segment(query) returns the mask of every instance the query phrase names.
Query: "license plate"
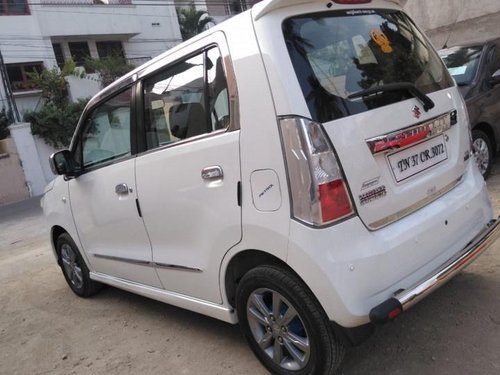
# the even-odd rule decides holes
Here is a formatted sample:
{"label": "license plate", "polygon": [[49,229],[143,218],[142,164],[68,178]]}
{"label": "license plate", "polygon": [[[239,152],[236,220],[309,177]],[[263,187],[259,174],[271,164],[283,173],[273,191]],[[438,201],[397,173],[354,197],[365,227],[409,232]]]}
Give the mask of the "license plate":
{"label": "license plate", "polygon": [[445,141],[443,136],[439,136],[404,150],[388,155],[388,162],[395,178],[396,182],[401,182],[434,166],[448,159]]}

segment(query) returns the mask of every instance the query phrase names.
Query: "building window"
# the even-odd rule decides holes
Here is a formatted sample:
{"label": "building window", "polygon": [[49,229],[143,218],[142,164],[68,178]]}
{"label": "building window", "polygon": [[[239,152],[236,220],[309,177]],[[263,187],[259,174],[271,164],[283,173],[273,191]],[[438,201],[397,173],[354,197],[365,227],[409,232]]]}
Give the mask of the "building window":
{"label": "building window", "polygon": [[114,57],[120,57],[125,58],[123,47],[121,41],[100,41],[96,43],[96,47],[98,52],[99,58]]}
{"label": "building window", "polygon": [[10,83],[13,91],[23,91],[37,89],[36,84],[32,82],[28,74],[37,71],[35,72],[41,73],[43,69],[43,62],[29,62],[31,63],[15,64],[6,64],[7,72]]}
{"label": "building window", "polygon": [[62,69],[65,63],[64,55],[63,52],[62,47],[60,43],[52,43],[52,45],[54,53],[58,67]]}
{"label": "building window", "polygon": [[246,10],[251,8],[255,3],[259,2],[259,0],[226,0],[226,4],[227,14],[229,15],[233,15],[246,11]]}
{"label": "building window", "polygon": [[228,14],[236,14],[240,13],[245,10],[246,10],[246,3],[245,1],[235,0],[230,0],[229,3],[230,13]]}
{"label": "building window", "polygon": [[29,15],[30,13],[28,5],[26,0],[0,0],[0,16],[11,15]]}
{"label": "building window", "polygon": [[68,42],[68,46],[73,60],[76,64],[78,66],[83,66],[87,58],[90,58],[90,50],[87,42]]}

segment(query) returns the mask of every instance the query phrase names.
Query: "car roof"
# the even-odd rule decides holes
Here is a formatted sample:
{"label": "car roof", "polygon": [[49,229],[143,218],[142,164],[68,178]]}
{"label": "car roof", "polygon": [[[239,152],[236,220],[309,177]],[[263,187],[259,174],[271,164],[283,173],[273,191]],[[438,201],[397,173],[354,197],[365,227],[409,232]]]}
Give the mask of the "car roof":
{"label": "car roof", "polygon": [[[290,6],[311,3],[315,2],[319,2],[321,0],[265,0],[256,4],[255,9],[254,16],[254,20],[256,21],[264,16],[269,13],[277,9]],[[407,3],[407,0],[384,0],[393,3],[402,7]]]}

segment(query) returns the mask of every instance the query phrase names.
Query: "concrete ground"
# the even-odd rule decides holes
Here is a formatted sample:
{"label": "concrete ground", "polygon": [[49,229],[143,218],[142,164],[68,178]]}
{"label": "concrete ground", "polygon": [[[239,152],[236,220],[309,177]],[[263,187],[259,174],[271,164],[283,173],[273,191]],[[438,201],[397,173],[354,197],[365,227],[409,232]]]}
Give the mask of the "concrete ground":
{"label": "concrete ground", "polygon": [[[266,373],[247,347],[240,334],[238,327],[112,288],[107,288],[93,298],[81,300],[71,292],[53,258],[37,198],[0,209],[0,374],[221,374],[262,374]],[[364,344],[348,352],[341,374],[464,374],[500,374],[500,241],[466,270],[442,288],[391,324],[382,327]],[[496,211],[500,212],[500,159],[487,183]]]}

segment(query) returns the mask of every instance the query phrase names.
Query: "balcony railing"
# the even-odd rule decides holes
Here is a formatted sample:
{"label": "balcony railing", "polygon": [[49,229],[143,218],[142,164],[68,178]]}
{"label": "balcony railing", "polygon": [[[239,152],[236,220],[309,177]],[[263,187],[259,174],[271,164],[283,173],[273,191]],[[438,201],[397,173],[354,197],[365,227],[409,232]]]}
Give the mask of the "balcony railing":
{"label": "balcony railing", "polygon": [[41,0],[41,4],[45,6],[85,6],[100,5],[104,6],[109,5],[109,6],[124,5],[132,5],[132,0]]}

